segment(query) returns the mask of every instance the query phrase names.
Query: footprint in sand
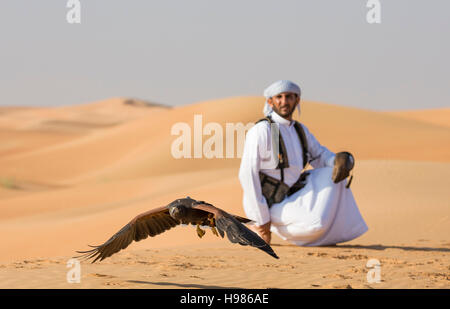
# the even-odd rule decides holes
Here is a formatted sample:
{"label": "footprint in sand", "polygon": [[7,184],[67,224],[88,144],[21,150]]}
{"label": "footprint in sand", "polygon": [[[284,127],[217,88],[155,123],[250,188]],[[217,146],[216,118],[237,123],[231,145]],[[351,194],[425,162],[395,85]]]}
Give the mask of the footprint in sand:
{"label": "footprint in sand", "polygon": [[103,285],[110,286],[121,286],[125,285],[121,282],[106,282],[104,283],[103,284]]}
{"label": "footprint in sand", "polygon": [[309,256],[324,257],[328,256],[328,254],[323,252],[310,252],[306,254]]}
{"label": "footprint in sand", "polygon": [[115,278],[116,278],[115,276],[102,274],[96,273],[90,273],[89,276],[100,278],[110,279]]}
{"label": "footprint in sand", "polygon": [[157,262],[154,262],[144,261],[139,260],[134,262],[137,264],[152,265],[157,264]]}
{"label": "footprint in sand", "polygon": [[201,267],[188,262],[186,263],[178,263],[170,265],[172,266],[172,267],[177,269],[178,270],[183,270],[187,269],[196,270],[202,270],[203,268]]}
{"label": "footprint in sand", "polygon": [[353,289],[353,287],[349,284],[347,285],[334,285],[333,288],[342,289]]}
{"label": "footprint in sand", "polygon": [[364,269],[356,268],[353,267],[347,270],[348,272],[357,273],[365,273],[366,271]]}
{"label": "footprint in sand", "polygon": [[394,259],[387,258],[383,258],[379,260],[383,264],[391,264],[397,266],[395,267],[402,266],[400,267],[407,266],[411,266],[407,261]]}
{"label": "footprint in sand", "polygon": [[421,279],[419,278],[424,277],[437,281],[442,280],[449,281],[450,279],[450,275],[445,273],[438,273],[422,272],[418,272],[416,273],[408,273],[408,275],[412,280]]}
{"label": "footprint in sand", "polygon": [[351,276],[347,276],[342,274],[331,274],[329,275],[323,276],[323,278],[337,278],[346,280],[347,279],[352,279],[352,277]]}
{"label": "footprint in sand", "polygon": [[450,274],[442,273],[434,272],[436,273],[425,272],[427,273],[419,273],[419,274],[427,277],[430,278],[437,280],[444,280],[449,281],[450,279]]}
{"label": "footprint in sand", "polygon": [[353,259],[357,260],[368,259],[368,256],[359,254],[355,254],[351,255],[337,255],[333,256],[333,258],[338,259]]}
{"label": "footprint in sand", "polygon": [[205,279],[203,278],[195,275],[191,275],[190,278],[201,279]]}

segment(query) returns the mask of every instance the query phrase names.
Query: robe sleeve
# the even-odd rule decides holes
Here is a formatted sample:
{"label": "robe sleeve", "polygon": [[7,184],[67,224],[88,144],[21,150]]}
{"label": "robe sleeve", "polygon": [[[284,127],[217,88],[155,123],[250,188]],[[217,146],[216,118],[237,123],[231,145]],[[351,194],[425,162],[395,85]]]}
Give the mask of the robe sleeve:
{"label": "robe sleeve", "polygon": [[334,167],[335,153],[332,152],[325,147],[320,144],[314,136],[308,129],[307,127],[302,124],[307,140],[308,146],[308,150],[311,156],[309,160],[313,159],[310,163],[314,168],[329,167]]}
{"label": "robe sleeve", "polygon": [[243,204],[244,210],[248,218],[256,222],[258,226],[265,224],[270,221],[270,212],[266,200],[262,194],[261,186],[259,177],[260,163],[265,155],[263,150],[267,143],[267,137],[262,126],[255,125],[247,132],[239,173],[239,178],[243,191]]}

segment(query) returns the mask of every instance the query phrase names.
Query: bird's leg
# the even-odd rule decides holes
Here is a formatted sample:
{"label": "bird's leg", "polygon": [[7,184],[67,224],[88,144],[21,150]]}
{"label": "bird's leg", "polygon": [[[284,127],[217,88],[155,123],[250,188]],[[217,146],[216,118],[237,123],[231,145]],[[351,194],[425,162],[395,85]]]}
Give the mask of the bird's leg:
{"label": "bird's leg", "polygon": [[217,236],[219,236],[219,235],[216,228],[215,227],[211,227],[212,233]]}
{"label": "bird's leg", "polygon": [[212,232],[214,235],[219,236],[219,235],[216,228],[215,229],[215,225],[213,217],[209,217],[208,220],[209,221]]}
{"label": "bird's leg", "polygon": [[197,236],[198,234],[199,238],[202,238],[205,234],[206,232],[205,231],[201,229],[199,224],[197,224],[197,228],[196,232],[197,230]]}

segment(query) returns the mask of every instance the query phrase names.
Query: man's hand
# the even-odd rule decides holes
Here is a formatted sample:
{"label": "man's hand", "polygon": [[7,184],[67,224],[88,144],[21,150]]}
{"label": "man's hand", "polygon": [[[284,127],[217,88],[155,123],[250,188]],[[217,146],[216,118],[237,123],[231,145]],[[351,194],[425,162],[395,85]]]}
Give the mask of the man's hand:
{"label": "man's hand", "polygon": [[336,183],[337,183],[348,177],[351,170],[353,169],[354,165],[354,159],[352,155],[348,152],[340,152],[336,154],[333,171],[332,176],[332,180]]}
{"label": "man's hand", "polygon": [[270,245],[271,239],[271,234],[270,229],[271,223],[269,220],[269,222],[265,224],[260,226],[254,225],[249,226],[249,228],[258,234],[266,243]]}

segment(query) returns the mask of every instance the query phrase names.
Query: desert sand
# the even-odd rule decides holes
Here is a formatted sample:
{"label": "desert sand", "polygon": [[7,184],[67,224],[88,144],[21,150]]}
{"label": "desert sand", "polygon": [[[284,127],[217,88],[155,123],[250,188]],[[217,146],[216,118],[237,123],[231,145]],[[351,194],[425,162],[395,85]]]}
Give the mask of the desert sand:
{"label": "desert sand", "polygon": [[[185,196],[207,201],[232,213],[243,216],[242,193],[238,178],[240,158],[174,158],[171,154],[171,145],[177,136],[170,134],[175,123],[185,123],[194,128],[194,115],[202,115],[203,125],[214,122],[225,128],[226,123],[253,123],[262,116],[263,97],[232,97],[171,108],[134,99],[118,98],[64,107],[0,107],[0,288],[331,288],[450,288],[450,109],[414,111],[381,112],[310,101],[302,101],[302,114],[300,118],[321,143],[334,152],[351,151],[357,159],[351,189],[369,228],[368,232],[357,239],[331,247],[296,247],[274,236],[271,245],[281,259],[276,260],[259,250],[232,244],[213,235],[210,230],[201,240],[197,237],[194,227],[177,227],[159,236],[131,244],[128,248],[99,263],[81,262],[81,283],[67,283],[66,276],[70,268],[67,263],[77,250],[86,250],[88,246],[103,243],[137,214]],[[371,258],[380,262],[380,282],[368,282],[367,273],[374,269],[366,266]],[[204,135],[203,142],[211,136]]]}

